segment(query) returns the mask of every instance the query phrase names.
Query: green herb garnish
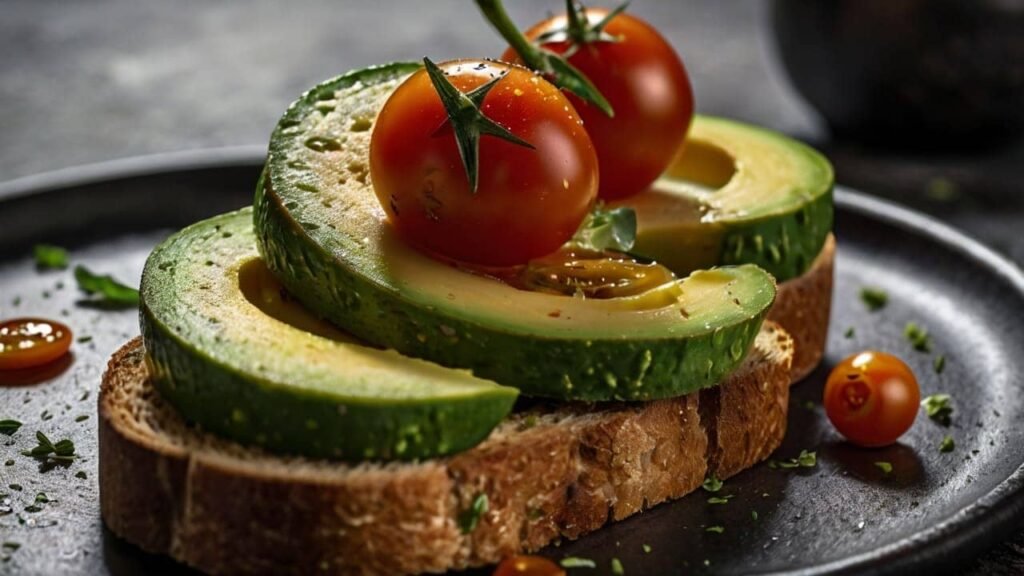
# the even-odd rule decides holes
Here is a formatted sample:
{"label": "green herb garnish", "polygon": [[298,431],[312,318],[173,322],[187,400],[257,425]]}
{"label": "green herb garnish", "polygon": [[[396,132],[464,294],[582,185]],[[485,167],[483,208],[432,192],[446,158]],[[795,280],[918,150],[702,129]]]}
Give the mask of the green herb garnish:
{"label": "green herb garnish", "polygon": [[844,336],[846,339],[850,339],[854,337],[855,335],[855,329],[852,327],[850,327],[845,331]]}
{"label": "green herb garnish", "polygon": [[38,492],[34,500],[34,504],[47,503],[52,502],[44,492]]}
{"label": "green herb garnish", "polygon": [[951,402],[951,396],[948,394],[936,394],[925,397],[921,404],[924,408],[928,417],[941,424],[946,426],[950,425],[953,408]]}
{"label": "green herb garnish", "polygon": [[559,564],[565,568],[596,568],[596,563],[590,559],[578,557],[567,557],[560,560]]}
{"label": "green herb garnish", "polygon": [[446,124],[452,127],[467,176],[471,192],[475,194],[478,188],[479,146],[480,137],[484,135],[494,136],[517,145],[532,149],[535,147],[484,115],[481,108],[484,99],[489,92],[504,77],[504,73],[467,93],[463,93],[449,81],[442,70],[428,58],[424,58],[424,64],[429,77],[446,111],[449,120]]}
{"label": "green herb garnish", "polygon": [[42,269],[65,269],[68,265],[68,255],[65,249],[57,246],[42,244],[34,245],[33,254],[37,268]]}
{"label": "green herb garnish", "polygon": [[944,453],[953,451],[955,447],[955,443],[951,435],[946,435],[941,442],[939,446],[939,451]]}
{"label": "green herb garnish", "polygon": [[624,567],[620,560],[616,557],[611,558],[611,570],[614,575],[619,576],[624,576],[625,572]]}
{"label": "green herb garnish", "polygon": [[646,544],[642,544],[642,548],[644,552],[648,554],[651,553],[652,549],[650,545]]}
{"label": "green herb garnish", "polygon": [[85,479],[87,478],[87,474],[85,471],[81,470],[77,472],[76,471],[75,477],[81,479]]}
{"label": "green herb garnish", "polygon": [[22,422],[11,419],[0,420],[0,433],[4,434],[9,436],[14,434],[22,426]]}
{"label": "green herb garnish", "polygon": [[87,335],[85,336],[78,337],[76,341],[79,343],[87,343],[93,340],[93,337]]}
{"label": "green herb garnish", "polygon": [[726,504],[735,496],[731,494],[721,497],[715,496],[711,497],[706,501],[710,504]]}
{"label": "green herb garnish", "polygon": [[860,292],[860,297],[862,301],[869,310],[873,312],[884,308],[888,302],[888,296],[887,292],[881,289],[869,287],[863,287]]}
{"label": "green herb garnish", "polygon": [[87,420],[90,416],[82,414],[84,415],[80,415],[75,418],[75,422],[81,422]]}
{"label": "green herb garnish", "polygon": [[723,526],[717,525],[715,526],[706,527],[705,532],[720,534],[724,533],[725,529]]}
{"label": "green herb garnish", "polygon": [[933,367],[936,374],[940,374],[944,371],[946,359],[945,356],[940,354],[935,359],[933,363]]}
{"label": "green herb garnish", "polygon": [[904,335],[908,340],[916,351],[928,353],[931,349],[930,337],[926,329],[922,328],[913,322],[908,322],[904,329]]}
{"label": "green herb garnish", "polygon": [[706,491],[714,493],[719,491],[723,487],[723,482],[717,478],[714,473],[706,478],[701,487]]}
{"label": "green herb garnish", "polygon": [[462,534],[468,534],[474,531],[483,515],[488,511],[489,507],[488,499],[486,493],[480,493],[473,501],[470,507],[462,512],[459,516],[459,524]]}
{"label": "green herb garnish", "polygon": [[810,452],[803,449],[797,457],[778,463],[778,466],[785,469],[802,468],[810,468],[815,467],[817,462],[816,457],[816,452]]}
{"label": "green herb garnish", "polygon": [[632,249],[636,238],[637,224],[635,211],[628,207],[620,207],[612,209],[605,209],[598,205],[584,220],[570,242],[577,245],[599,251],[608,250],[627,252]]}
{"label": "green herb garnish", "polygon": [[40,430],[35,433],[38,445],[30,450],[22,452],[22,455],[44,460],[50,460],[63,463],[69,463],[75,459],[75,447],[71,440],[65,439],[53,444]]}
{"label": "green herb garnish", "polygon": [[751,516],[753,521],[757,521],[759,517],[757,512],[756,510],[752,510],[751,512]]}
{"label": "green herb garnish", "polygon": [[890,474],[894,468],[890,462],[882,461],[878,461],[873,464],[880,469],[884,474]]}
{"label": "green herb garnish", "polygon": [[95,274],[83,266],[75,266],[74,275],[79,288],[88,295],[97,296],[97,302],[109,305],[122,306],[137,305],[139,301],[139,291],[121,283],[108,275],[102,276]]}

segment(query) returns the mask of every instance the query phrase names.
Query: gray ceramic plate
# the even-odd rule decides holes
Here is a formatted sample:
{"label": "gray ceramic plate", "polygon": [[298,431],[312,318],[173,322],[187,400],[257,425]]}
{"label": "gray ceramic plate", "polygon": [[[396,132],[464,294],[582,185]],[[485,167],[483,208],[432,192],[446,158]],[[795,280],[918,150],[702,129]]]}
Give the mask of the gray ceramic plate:
{"label": "gray ceramic plate", "polygon": [[[1004,536],[1024,507],[1024,274],[996,254],[934,220],[841,188],[836,195],[839,247],[832,328],[825,365],[793,390],[787,439],[774,458],[789,459],[804,449],[817,451],[817,467],[795,471],[758,466],[727,482],[720,495],[734,495],[727,505],[710,505],[704,492],[658,507],[578,541],[544,551],[555,558],[571,555],[595,559],[598,568],[570,573],[611,574],[610,559],[618,557],[629,574],[752,573],[784,572],[827,573],[952,570]],[[146,158],[34,177],[0,185],[0,318],[30,315],[62,319],[90,341],[75,344],[71,359],[34,375],[0,376],[0,418],[16,418],[25,424],[14,437],[0,437],[0,461],[14,460],[0,468],[0,535],[21,546],[4,548],[3,570],[15,574],[173,574],[187,571],[169,560],[144,554],[103,530],[99,517],[96,479],[95,396],[108,355],[138,331],[135,310],[100,310],[82,302],[69,271],[37,272],[28,256],[34,243],[47,242],[70,247],[72,261],[135,283],[148,251],[171,231],[199,219],[249,203],[263,152],[248,148]],[[906,359],[918,375],[924,394],[947,392],[954,396],[955,414],[948,429],[921,416],[899,445],[877,450],[855,449],[839,440],[818,403],[829,367],[845,356],[865,348],[888,350]],[[35,429],[55,439],[71,437],[84,458],[72,466],[44,471],[17,451],[31,447]],[[929,330],[934,352],[915,352],[901,333],[911,320]],[[887,290],[891,301],[883,311],[868,313],[857,294],[867,284]],[[36,512],[27,511],[40,491],[53,501]],[[937,447],[947,433],[955,439],[955,451],[942,454]],[[939,353],[945,356],[945,370],[937,375],[932,364]],[[892,474],[885,474],[874,462],[891,462]],[[705,531],[715,525],[725,529],[721,534]]]}

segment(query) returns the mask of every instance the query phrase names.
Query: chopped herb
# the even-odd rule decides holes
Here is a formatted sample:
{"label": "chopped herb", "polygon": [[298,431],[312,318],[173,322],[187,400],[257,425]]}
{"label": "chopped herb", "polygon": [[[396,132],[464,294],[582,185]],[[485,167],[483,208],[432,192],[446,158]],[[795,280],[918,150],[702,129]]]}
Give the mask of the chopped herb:
{"label": "chopped herb", "polygon": [[2,433],[9,436],[14,434],[22,425],[21,421],[17,421],[12,419],[5,419],[0,421],[0,433]]}
{"label": "chopped herb", "polygon": [[81,470],[75,474],[76,479],[77,478],[82,479],[86,479],[87,475],[85,471]]}
{"label": "chopped herb", "polygon": [[13,551],[19,549],[22,545],[19,543],[10,541],[2,542],[2,548]]}
{"label": "chopped herb", "polygon": [[719,491],[723,485],[722,481],[717,478],[713,473],[712,475],[706,478],[701,487],[706,491],[714,493]]}
{"label": "chopped herb", "polygon": [[863,287],[860,292],[860,297],[862,301],[870,311],[874,312],[883,308],[887,305],[888,299],[888,294],[884,290],[870,287]]}
{"label": "chopped herb", "polygon": [[567,557],[560,560],[559,564],[565,568],[596,568],[596,563],[590,559],[578,557]]}
{"label": "chopped herb", "polygon": [[58,462],[68,463],[76,457],[74,453],[75,449],[74,445],[71,440],[65,439],[53,444],[40,430],[35,433],[38,445],[30,450],[21,452],[23,455],[45,460],[49,459]]}
{"label": "chopped herb", "polygon": [[33,504],[28,506],[24,508],[24,511],[31,513],[35,513],[39,512],[43,510],[43,508],[37,505]]}
{"label": "chopped herb", "polygon": [[946,362],[945,356],[940,354],[935,359],[933,363],[933,367],[936,374],[940,374],[944,371],[945,365],[945,360]]}
{"label": "chopped herb", "polygon": [[908,322],[904,329],[904,335],[908,340],[916,351],[928,353],[931,349],[930,337],[926,329],[922,328],[913,322]]}
{"label": "chopped herb", "polygon": [[778,466],[785,469],[802,468],[811,468],[816,466],[816,452],[809,452],[806,450],[802,450],[798,457],[794,458],[778,463]]}
{"label": "chopped herb", "polygon": [[15,463],[13,459],[9,459],[5,461],[5,466],[11,466]]}
{"label": "chopped herb", "polygon": [[718,525],[714,526],[706,527],[705,532],[720,534],[724,533],[725,529],[723,526]]}
{"label": "chopped herb", "polygon": [[459,522],[460,528],[463,534],[468,534],[474,531],[483,515],[488,511],[489,507],[488,499],[486,493],[480,493],[473,501],[470,507],[461,513],[459,517]]}
{"label": "chopped herb", "polygon": [[890,462],[882,461],[878,461],[873,464],[880,469],[884,474],[890,474],[894,468]]}
{"label": "chopped herb", "polygon": [[38,492],[33,503],[37,504],[44,503],[48,503],[52,502],[44,492]]}
{"label": "chopped herb", "polygon": [[83,266],[79,265],[75,267],[74,273],[79,289],[87,294],[98,296],[97,302],[112,305],[137,305],[139,301],[139,294],[137,290],[121,283],[108,275],[102,276],[95,274]]}
{"label": "chopped herb", "polygon": [[87,343],[92,341],[94,337],[90,336],[86,335],[87,336],[82,336],[78,338],[77,337],[77,342],[80,343]]}
{"label": "chopped herb", "polygon": [[735,496],[731,494],[722,497],[713,496],[706,501],[710,504],[726,504]]}
{"label": "chopped herb", "polygon": [[611,569],[612,573],[616,576],[624,576],[625,572],[624,567],[620,560],[616,557],[611,558]]}
{"label": "chopped herb", "polygon": [[635,211],[628,207],[620,207],[612,209],[605,209],[598,205],[584,220],[572,238],[572,242],[578,245],[598,251],[609,250],[628,252],[634,245],[637,228],[637,221]]}
{"label": "chopped herb", "polygon": [[939,451],[945,453],[953,451],[955,447],[955,443],[951,435],[946,435],[941,442],[939,446]]}
{"label": "chopped herb", "polygon": [[75,418],[75,422],[81,422],[86,420],[90,417],[87,415],[83,414]]}
{"label": "chopped herb", "polygon": [[643,551],[648,554],[652,551],[652,550],[651,546],[647,544],[643,544],[642,547]]}
{"label": "chopped herb", "polygon": [[15,483],[9,484],[9,486],[10,490],[18,491],[22,491],[23,487],[19,484]]}
{"label": "chopped herb", "polygon": [[57,246],[42,244],[34,245],[33,253],[37,268],[42,269],[65,269],[68,265],[68,255],[66,250]]}
{"label": "chopped herb", "polygon": [[936,394],[925,397],[921,404],[925,409],[927,416],[933,420],[947,427],[950,423],[953,410],[951,403],[951,396],[947,394]]}
{"label": "chopped herb", "polygon": [[16,296],[12,301],[12,305],[15,307],[19,307],[22,301],[21,297],[20,296]]}
{"label": "chopped herb", "polygon": [[813,411],[815,409],[816,405],[813,401],[809,400],[804,403],[804,408],[809,411]]}
{"label": "chopped herb", "polygon": [[525,429],[529,429],[535,427],[538,422],[538,418],[536,414],[531,414],[526,417],[524,421],[524,425]]}
{"label": "chopped herb", "polygon": [[44,410],[41,414],[41,420],[46,421],[50,420],[54,416],[48,411],[50,410]]}
{"label": "chopped herb", "polygon": [[758,518],[758,514],[756,510],[752,510],[751,512],[751,516],[754,521],[757,521],[759,517]]}
{"label": "chopped herb", "polygon": [[850,339],[854,337],[855,335],[855,330],[853,327],[850,327],[845,331],[844,336],[845,338]]}

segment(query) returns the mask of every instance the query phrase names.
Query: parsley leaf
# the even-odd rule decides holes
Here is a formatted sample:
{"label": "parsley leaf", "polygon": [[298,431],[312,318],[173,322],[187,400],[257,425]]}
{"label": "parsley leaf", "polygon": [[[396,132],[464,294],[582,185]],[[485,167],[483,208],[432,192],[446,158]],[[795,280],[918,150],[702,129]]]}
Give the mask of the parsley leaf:
{"label": "parsley leaf", "polygon": [[624,567],[622,563],[616,556],[611,559],[611,570],[613,575],[618,576],[624,576],[625,572]]}
{"label": "parsley leaf", "polygon": [[925,397],[921,404],[924,408],[928,417],[937,422],[945,426],[950,424],[953,408],[951,404],[951,396],[948,394],[936,394]]}
{"label": "parsley leaf", "polygon": [[710,504],[726,504],[735,496],[731,494],[723,497],[719,497],[715,496],[708,499],[707,502]]}
{"label": "parsley leaf", "polygon": [[2,433],[9,436],[14,434],[22,425],[22,423],[18,421],[11,419],[0,420],[0,433]]}
{"label": "parsley leaf", "polygon": [[576,557],[567,557],[560,560],[559,564],[564,568],[596,568],[596,563],[591,559]]}
{"label": "parsley leaf", "polygon": [[945,360],[946,362],[945,356],[940,354],[935,359],[933,363],[933,367],[936,374],[941,374],[945,367]]}
{"label": "parsley leaf", "polygon": [[715,526],[706,527],[705,532],[720,534],[724,533],[725,529],[723,526],[717,525]]}
{"label": "parsley leaf", "polygon": [[913,322],[908,322],[904,329],[904,335],[912,345],[916,351],[927,353],[931,351],[931,347],[930,336],[926,330]]}
{"label": "parsley leaf", "polygon": [[882,461],[878,461],[873,464],[880,469],[884,474],[890,474],[894,468],[890,462]]}
{"label": "parsley leaf", "polygon": [[83,266],[75,266],[74,275],[80,290],[90,295],[98,295],[97,302],[109,305],[122,306],[133,306],[139,303],[139,291],[121,283],[108,275],[102,276],[95,274]]}
{"label": "parsley leaf", "polygon": [[642,548],[644,552],[648,554],[652,552],[652,547],[648,544],[642,544]]}
{"label": "parsley leaf", "polygon": [[65,269],[68,265],[68,255],[66,250],[57,246],[42,244],[34,245],[33,254],[36,265],[38,269]]}
{"label": "parsley leaf", "polygon": [[706,491],[714,493],[719,491],[723,487],[723,482],[717,478],[717,477],[713,474],[706,478],[701,487]]}
{"label": "parsley leaf", "polygon": [[855,329],[852,327],[850,327],[845,331],[844,336],[846,339],[850,339],[854,337],[855,335]]}
{"label": "parsley leaf", "polygon": [[945,453],[954,451],[955,445],[954,441],[951,435],[946,435],[941,442],[939,446],[939,451]]}
{"label": "parsley leaf", "polygon": [[599,251],[608,250],[627,252],[634,246],[637,228],[636,214],[632,208],[620,207],[608,210],[598,206],[587,216],[573,237],[572,242],[580,246]]}
{"label": "parsley leaf", "polygon": [[802,450],[797,458],[790,458],[789,460],[778,463],[778,466],[785,469],[802,468],[810,468],[815,467],[817,462],[816,457],[816,452],[809,452],[806,450]]}
{"label": "parsley leaf", "polygon": [[873,312],[884,308],[888,302],[888,294],[884,290],[870,287],[863,287],[860,292],[860,297],[862,301],[869,310]]}
{"label": "parsley leaf", "polygon": [[462,512],[459,516],[459,523],[462,534],[468,534],[474,531],[483,515],[488,511],[489,507],[488,496],[484,493],[480,493],[473,501],[470,507]]}

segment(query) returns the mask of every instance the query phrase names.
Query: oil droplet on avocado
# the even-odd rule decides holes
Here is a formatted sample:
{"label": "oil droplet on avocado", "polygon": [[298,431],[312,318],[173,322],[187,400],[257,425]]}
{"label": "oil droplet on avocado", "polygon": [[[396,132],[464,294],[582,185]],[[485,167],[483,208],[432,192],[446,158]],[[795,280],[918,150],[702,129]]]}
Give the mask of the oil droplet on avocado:
{"label": "oil droplet on avocado", "polygon": [[636,296],[673,281],[675,277],[670,270],[656,263],[644,263],[621,253],[608,251],[604,252],[575,248],[566,248],[547,256],[532,261],[512,275],[501,279],[514,286],[521,289],[567,296],[581,296],[585,298],[608,299]]}

